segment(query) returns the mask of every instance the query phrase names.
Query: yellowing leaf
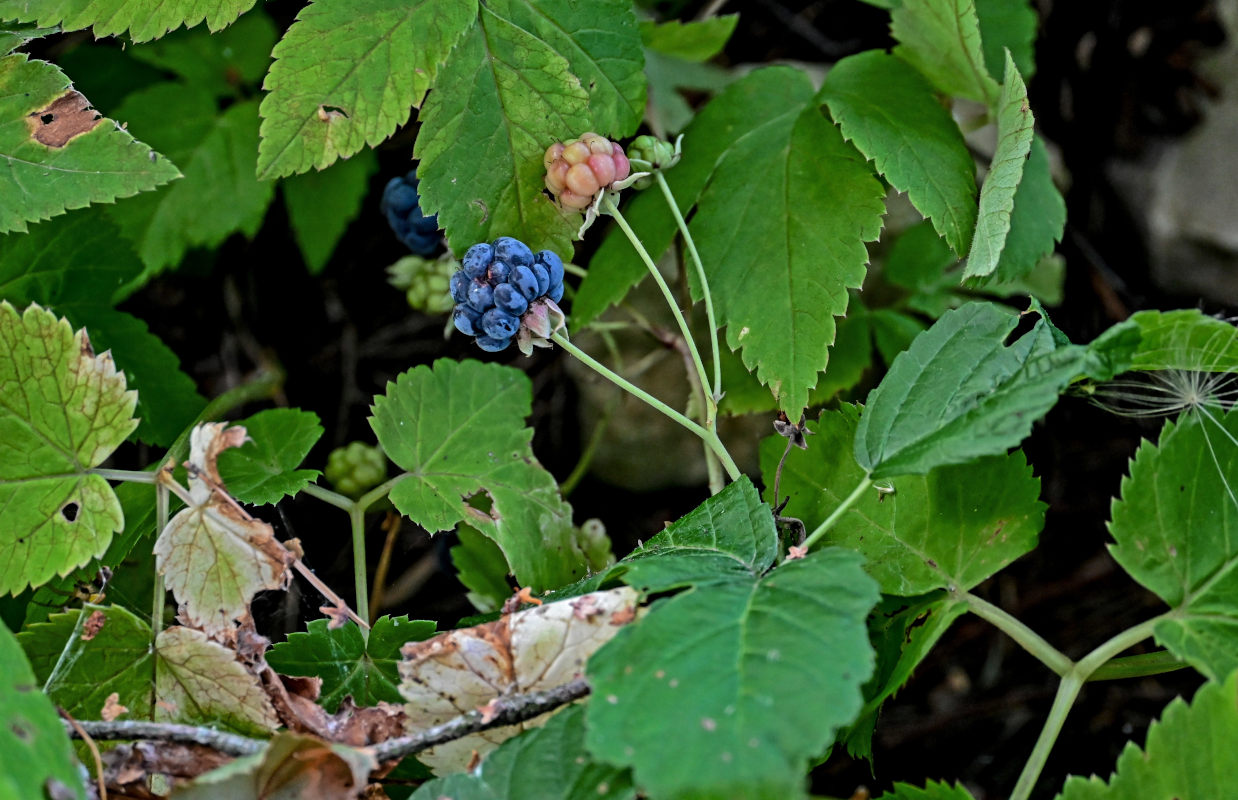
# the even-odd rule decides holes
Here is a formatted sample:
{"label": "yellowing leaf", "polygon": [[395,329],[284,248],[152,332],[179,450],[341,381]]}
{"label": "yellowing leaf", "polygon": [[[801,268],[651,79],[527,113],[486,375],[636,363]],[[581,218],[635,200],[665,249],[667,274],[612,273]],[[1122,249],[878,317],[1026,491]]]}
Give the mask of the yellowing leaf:
{"label": "yellowing leaf", "polygon": [[155,682],[156,699],[155,716],[160,721],[205,720],[217,721],[242,732],[261,734],[277,728],[280,722],[258,679],[236,660],[236,653],[210,640],[203,632],[175,625],[162,631],[156,639],[157,655]]}
{"label": "yellowing leaf", "polygon": [[[188,622],[212,635],[230,628],[235,620],[247,613],[251,597],[260,590],[285,588],[289,575],[287,567],[296,559],[275,537],[269,524],[252,518],[217,490],[222,488],[216,468],[216,457],[224,449],[242,444],[247,436],[244,427],[228,427],[223,423],[209,423],[197,426],[191,435],[189,492],[171,484],[188,505],[171,520],[155,544],[156,567],[165,577],[167,587],[172,590]],[[166,471],[160,480],[171,483]]]}
{"label": "yellowing leaf", "polygon": [[[638,594],[635,590],[625,587],[589,594],[505,616],[493,622],[454,631],[404,646],[400,691],[408,702],[405,707],[411,730],[433,726],[479,708],[501,696],[547,690],[568,682],[583,673],[586,658],[614,636],[623,625],[635,618]],[[419,753],[417,758],[439,774],[463,769],[476,749],[482,756],[522,730],[543,725],[549,713],[518,725],[496,728],[441,745]]]}
{"label": "yellowing leaf", "polygon": [[119,500],[103,478],[87,473],[106,459],[138,425],[133,415],[137,394],[128,390],[109,353],[95,355],[85,330],[74,331],[66,321],[34,304],[20,315],[10,303],[0,301],[0,505],[4,521],[0,528],[0,594],[19,592],[28,585],[40,585],[56,575],[63,575],[104,553],[116,532],[124,529]]}

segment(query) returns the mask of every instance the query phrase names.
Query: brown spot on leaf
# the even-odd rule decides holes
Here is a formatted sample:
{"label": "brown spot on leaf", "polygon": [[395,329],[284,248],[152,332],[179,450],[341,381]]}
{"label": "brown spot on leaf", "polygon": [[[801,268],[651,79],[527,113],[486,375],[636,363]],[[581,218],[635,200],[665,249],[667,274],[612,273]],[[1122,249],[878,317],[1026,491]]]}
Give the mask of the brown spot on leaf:
{"label": "brown spot on leaf", "polygon": [[99,610],[95,610],[89,616],[83,625],[81,637],[82,641],[89,641],[93,639],[104,626],[106,619],[105,614]]}
{"label": "brown spot on leaf", "polygon": [[337,107],[320,105],[317,110],[317,116],[320,121],[328,123],[332,122],[338,119],[347,119],[348,115],[341,109]]}
{"label": "brown spot on leaf", "polygon": [[44,109],[30,113],[26,119],[32,138],[48,147],[61,148],[74,138],[92,130],[104,119],[82,94],[74,90],[69,90]]}
{"label": "brown spot on leaf", "polygon": [[105,721],[111,722],[130,710],[119,702],[119,695],[116,691],[108,695],[100,712],[100,718]]}

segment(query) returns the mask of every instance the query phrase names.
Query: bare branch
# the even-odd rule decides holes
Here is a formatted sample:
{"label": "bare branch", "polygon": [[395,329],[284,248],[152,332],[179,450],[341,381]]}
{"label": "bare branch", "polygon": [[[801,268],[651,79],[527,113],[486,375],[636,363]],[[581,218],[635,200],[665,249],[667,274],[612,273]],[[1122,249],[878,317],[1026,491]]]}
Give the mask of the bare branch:
{"label": "bare branch", "polygon": [[[244,756],[261,752],[266,745],[265,741],[219,731],[211,728],[169,723],[161,723],[138,720],[117,720],[112,722],[79,720],[78,724],[85,733],[96,740],[155,740],[202,745],[231,756]],[[72,738],[79,738],[78,732],[66,721],[66,730]]]}

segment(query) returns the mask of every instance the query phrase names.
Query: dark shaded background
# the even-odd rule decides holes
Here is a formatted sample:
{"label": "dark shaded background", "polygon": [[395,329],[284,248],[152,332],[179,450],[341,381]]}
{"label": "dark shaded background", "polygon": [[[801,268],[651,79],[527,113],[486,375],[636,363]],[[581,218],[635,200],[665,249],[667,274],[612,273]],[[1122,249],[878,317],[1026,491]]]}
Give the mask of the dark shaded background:
{"label": "dark shaded background", "polygon": [[[279,402],[314,410],[328,432],[309,459],[320,467],[330,449],[355,439],[373,440],[366,420],[370,398],[408,367],[437,358],[482,357],[462,336],[442,340],[442,320],[414,313],[385,280],[384,267],[405,254],[377,210],[382,184],[409,169],[414,126],[379,147],[381,166],[359,220],[351,226],[322,277],[307,276],[279,201],[254,241],[233,237],[215,254],[194,253],[181,271],[160,278],[125,304],[169,344],[208,397],[232,387],[262,365],[277,364],[288,373]],[[1093,3],[1044,0],[1031,102],[1043,133],[1058,146],[1069,179],[1067,235],[1060,249],[1068,264],[1066,300],[1053,319],[1073,340],[1086,341],[1134,309],[1196,307],[1201,298],[1169,296],[1151,280],[1147,247],[1121,193],[1107,179],[1106,164],[1140,158],[1149,143],[1182,136],[1198,121],[1206,97],[1221,90],[1200,81],[1193,68],[1197,56],[1222,42],[1225,34],[1209,4],[1198,0]],[[817,771],[816,791],[847,797],[863,783],[876,795],[897,779],[922,784],[925,778],[962,779],[980,800],[1006,796],[1032,747],[1057,685],[1050,672],[982,620],[964,616],[885,710],[875,735],[875,778],[866,766],[838,756]],[[1051,507],[1040,547],[977,591],[1019,617],[1072,657],[1078,657],[1117,632],[1158,612],[1158,601],[1123,575],[1104,550],[1109,504],[1140,438],[1158,430],[1107,415],[1079,400],[1066,399],[1036,429],[1025,449],[1043,482],[1043,497]],[[864,49],[889,45],[886,12],[849,0],[726,3],[722,11],[740,11],[742,21],[722,60],[734,64],[780,60],[830,62]],[[1142,742],[1145,729],[1173,696],[1192,693],[1201,679],[1189,671],[1159,677],[1092,685],[1085,690],[1053,752],[1036,797],[1052,797],[1067,773],[1107,775],[1128,738]],[[540,460],[560,478],[567,476],[580,452],[576,396],[559,354],[539,352],[531,361],[511,352],[495,359],[522,367],[535,381],[534,446]],[[705,498],[705,487],[634,493],[587,478],[570,498],[579,516],[603,518],[621,554]],[[451,573],[444,546],[407,524],[397,543],[390,581],[411,580],[417,590],[389,612],[453,622],[472,612]],[[307,498],[284,502],[270,517],[282,535],[302,537],[310,564],[341,591],[352,585],[346,515]],[[298,609],[273,598],[257,610],[276,629],[296,627],[319,603],[311,596]],[[302,3],[278,0],[264,7],[286,26]],[[370,558],[376,560],[383,538],[371,519]]]}

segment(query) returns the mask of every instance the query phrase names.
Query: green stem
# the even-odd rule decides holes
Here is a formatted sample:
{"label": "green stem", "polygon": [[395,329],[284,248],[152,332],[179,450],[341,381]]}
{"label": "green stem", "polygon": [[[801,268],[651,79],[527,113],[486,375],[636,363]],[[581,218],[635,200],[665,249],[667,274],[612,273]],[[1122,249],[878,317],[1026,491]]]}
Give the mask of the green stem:
{"label": "green stem", "polygon": [[872,480],[867,475],[855,488],[851,493],[804,541],[803,547],[810,548],[815,544],[837,523],[838,519],[858,501],[864,492],[872,486]]}
{"label": "green stem", "polygon": [[958,595],[973,613],[989,622],[1005,633],[1025,650],[1043,663],[1059,676],[1066,677],[1076,666],[1074,662],[1022,622],[1007,612],[968,592],[962,591]]}
{"label": "green stem", "polygon": [[572,344],[561,332],[554,332],[550,338],[556,343],[587,366],[621,388],[635,396],[702,439],[719,459],[726,470],[731,480],[737,480],[741,474],[733,459],[713,430],[709,430],[664,403],[615,373]]}
{"label": "green stem", "polygon": [[572,263],[564,262],[564,268],[565,272],[582,278],[586,277],[588,273],[586,269]]}
{"label": "green stem", "polygon": [[1167,651],[1162,650],[1157,652],[1113,659],[1096,670],[1089,678],[1089,682],[1151,676],[1175,671],[1189,667],[1188,663],[1175,657]]}
{"label": "green stem", "polygon": [[[152,591],[152,610],[151,615],[152,649],[154,645],[155,638],[161,632],[166,600],[166,591],[163,576],[156,567]],[[169,520],[170,497],[168,488],[160,483],[156,488],[156,531],[161,534]]]}
{"label": "green stem", "polygon": [[350,517],[353,551],[354,566],[355,600],[357,614],[364,622],[367,627],[370,623],[369,610],[369,595],[366,553],[364,509],[356,504],[349,512]]}
{"label": "green stem", "polygon": [[303,491],[307,494],[320,500],[350,513],[356,504],[356,502],[350,498],[315,484],[309,484],[304,487]]}
{"label": "green stem", "polygon": [[1116,635],[1095,649],[1074,665],[1063,677],[1052,707],[1032,752],[1022,771],[1010,796],[1010,800],[1027,800],[1032,792],[1067,716],[1084,683],[1105,664],[1128,648],[1150,637],[1156,624],[1169,615],[1162,615],[1128,629]]}
{"label": "green stem", "polygon": [[[608,197],[604,197],[602,206],[607,213],[611,215],[630,241],[658,285],[672,313],[688,347],[697,373],[702,385],[710,385],[698,350],[691,335],[686,321],[671,290],[644,246],[612,200]],[[707,399],[705,428],[712,428],[717,405],[711,396]]]}
{"label": "green stem", "polygon": [[706,274],[693,238],[662,171],[658,170],[655,174],[655,179],[659,186],[683,237],[696,271],[706,310],[707,322],[710,332],[713,378],[712,393],[715,404],[722,394],[720,355],[719,357],[718,328],[714,308]]}
{"label": "green stem", "polygon": [[148,484],[154,484],[157,479],[157,472],[142,470],[130,470],[99,468],[93,468],[86,471],[90,474],[96,475],[111,481],[124,481]]}

